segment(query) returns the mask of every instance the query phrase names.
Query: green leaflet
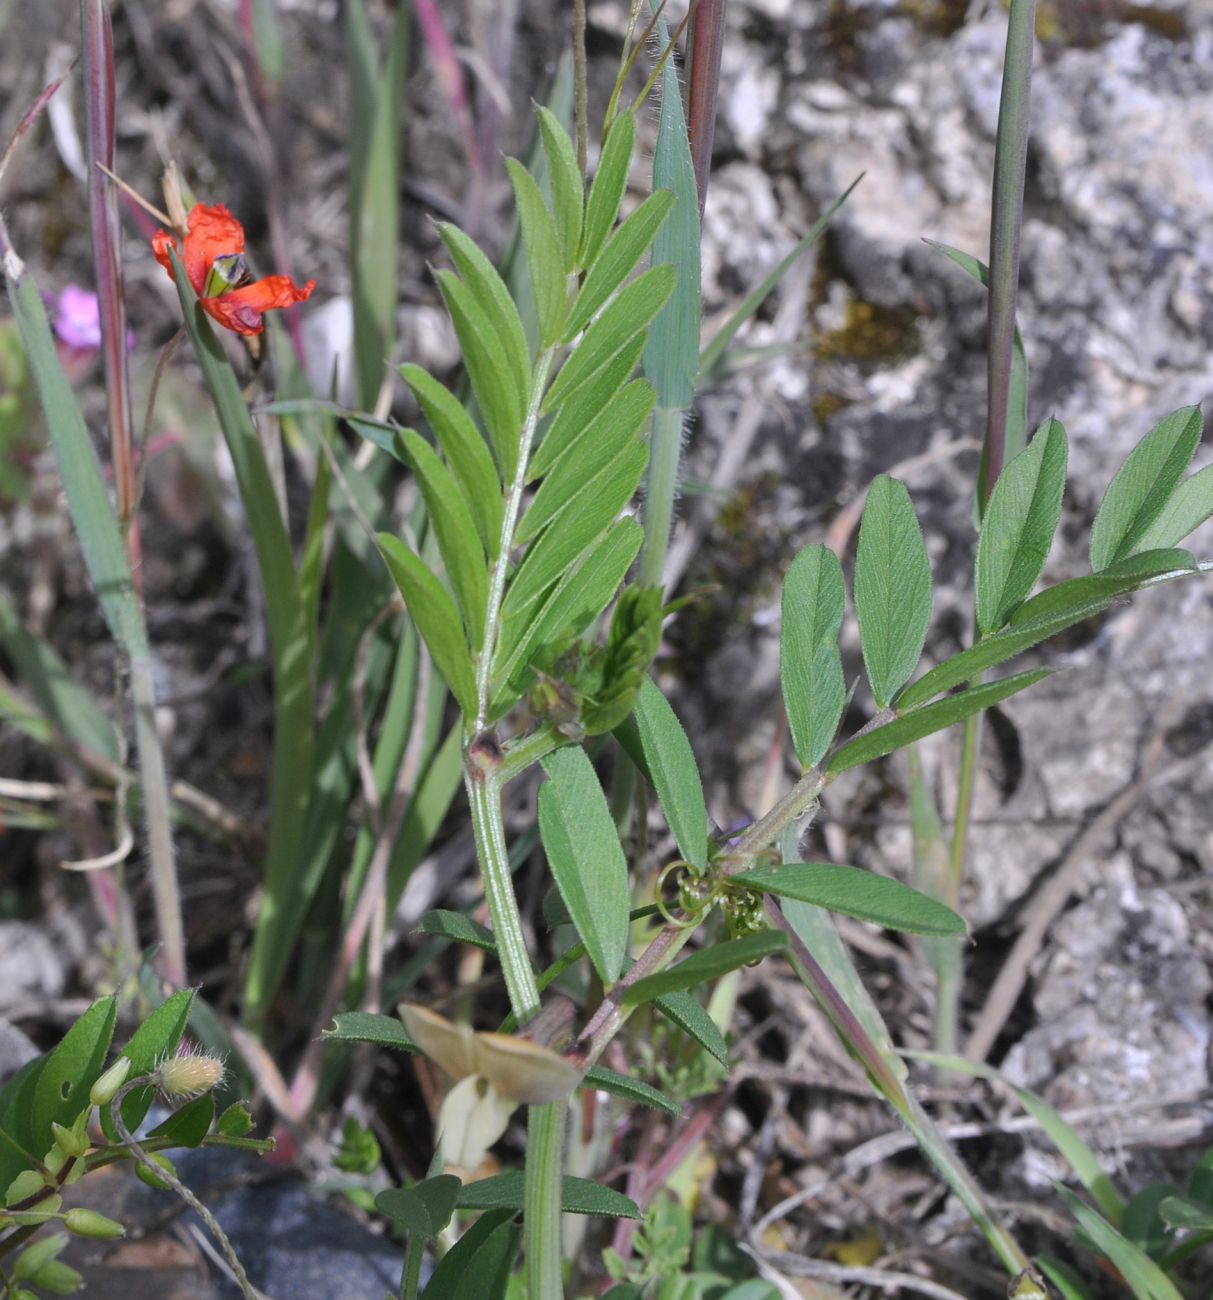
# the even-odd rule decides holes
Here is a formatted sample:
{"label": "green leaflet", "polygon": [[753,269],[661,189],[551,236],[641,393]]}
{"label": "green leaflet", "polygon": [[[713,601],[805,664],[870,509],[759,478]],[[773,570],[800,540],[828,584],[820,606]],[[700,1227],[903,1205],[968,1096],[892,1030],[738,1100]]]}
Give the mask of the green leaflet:
{"label": "green leaflet", "polygon": [[829,763],[826,771],[831,776],[894,751],[985,709],[1050,675],[1048,669],[1037,669],[973,688],[908,713],[851,741],[839,749]]}
{"label": "green leaflet", "polygon": [[1091,568],[1098,573],[1141,549],[1141,540],[1164,510],[1184,475],[1200,440],[1202,424],[1200,410],[1195,407],[1184,407],[1165,417],[1142,440],[1126,459],[1108,487],[1093,524],[1090,540]]}
{"label": "green leaflet", "polygon": [[561,259],[561,241],[553,218],[533,177],[516,159],[506,159],[506,165],[512,185],[526,248],[532,288],[542,347],[550,346],[561,332],[567,304],[566,278]]}
{"label": "green leaflet", "polygon": [[737,938],[717,942],[670,968],[639,980],[624,991],[624,1005],[637,1005],[671,993],[685,991],[701,983],[716,979],[738,968],[755,963],[774,953],[783,951],[787,945],[787,937],[782,931],[764,930]]}
{"label": "green leaflet", "polygon": [[912,674],[921,654],[930,617],[932,596],[930,567],[919,526],[906,487],[886,475],[879,475],[870,486],[860,527],[854,575],[854,598],[864,660],[877,706],[883,709]]}
{"label": "green leaflet", "polygon": [[466,410],[447,388],[417,365],[401,366],[401,374],[414,394],[470,506],[490,563],[499,553],[504,507],[500,483],[487,445]]}
{"label": "green leaflet", "polygon": [[[586,1179],[565,1175],[562,1181],[561,1208],[564,1212],[618,1218],[641,1219],[641,1214],[634,1202],[622,1194]],[[458,1199],[459,1208],[469,1210],[522,1209],[524,1198],[524,1175],[522,1171],[513,1171],[462,1185]]]}
{"label": "green leaflet", "polygon": [[563,254],[563,271],[571,272],[577,262],[584,217],[583,181],[569,136],[555,115],[547,108],[538,106],[537,115],[546,157],[556,225]]}
{"label": "green leaflet", "polygon": [[661,190],[650,195],[614,232],[589,272],[574,302],[570,316],[564,327],[562,341],[568,343],[586,326],[594,315],[620,286],[648,251],[654,237],[669,214],[674,202],[673,196],[669,191]]}
{"label": "green leaflet", "polygon": [[557,888],[598,975],[608,987],[619,978],[626,951],[629,926],[629,892],[627,863],[603,789],[588,757],[579,746],[566,746],[545,758],[542,765],[548,780],[539,788],[538,817],[543,845]]}
{"label": "green leaflet", "polygon": [[406,603],[410,614],[438,669],[466,717],[473,718],[476,713],[476,690],[463,629],[454,602],[427,566],[400,539],[382,532],[377,538],[379,548]]}
{"label": "green leaflet", "polygon": [[838,638],[844,612],[845,590],[841,567],[835,554],[823,545],[811,544],[803,548],[791,564],[783,585],[780,668],[783,697],[796,754],[805,767],[816,766],[834,739],[846,699]]}
{"label": "green leaflet", "polygon": [[1142,551],[1173,547],[1213,515],[1213,464],[1209,464],[1180,484],[1175,490],[1158,516],[1138,540],[1137,548]]}
{"label": "green leaflet", "polygon": [[587,202],[579,261],[582,266],[592,266],[613,227],[626,187],[635,140],[635,119],[629,111],[617,116],[608,131]]}
{"label": "green leaflet", "polygon": [[634,715],[647,768],[667,822],[685,860],[701,869],[706,868],[708,853],[707,813],[701,780],[691,745],[684,729],[665,696],[647,675],[634,705]]}
{"label": "green leaflet", "polygon": [[962,918],[944,905],[897,881],[870,871],[844,865],[791,863],[778,866],[755,868],[732,876],[733,883],[782,897],[791,898],[894,930],[927,935],[965,935],[966,927]]}
{"label": "green leaflet", "polygon": [[1007,464],[994,486],[983,521],[977,547],[975,589],[978,628],[986,635],[1002,627],[1028,595],[1042,572],[1060,516],[1067,464],[1067,444],[1063,427],[1054,419],[1044,422],[1028,446]]}

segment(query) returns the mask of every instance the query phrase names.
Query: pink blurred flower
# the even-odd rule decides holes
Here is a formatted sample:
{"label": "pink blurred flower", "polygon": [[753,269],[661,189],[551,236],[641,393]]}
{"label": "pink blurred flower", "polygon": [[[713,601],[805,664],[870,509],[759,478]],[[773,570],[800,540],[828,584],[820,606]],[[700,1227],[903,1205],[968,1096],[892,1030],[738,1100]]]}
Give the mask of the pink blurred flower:
{"label": "pink blurred flower", "polygon": [[[101,346],[101,335],[98,298],[95,293],[74,284],[67,284],[56,299],[52,299],[53,311],[53,328],[59,339],[70,348],[82,351],[98,351]],[[128,351],[134,347],[134,334],[128,331],[127,340]]]}

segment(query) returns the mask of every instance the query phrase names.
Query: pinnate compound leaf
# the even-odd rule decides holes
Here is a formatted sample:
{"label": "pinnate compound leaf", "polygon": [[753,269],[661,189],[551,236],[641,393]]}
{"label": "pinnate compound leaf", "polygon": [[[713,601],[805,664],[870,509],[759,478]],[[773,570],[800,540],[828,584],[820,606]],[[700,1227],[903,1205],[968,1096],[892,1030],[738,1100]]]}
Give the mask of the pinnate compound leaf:
{"label": "pinnate compound leaf", "polygon": [[561,259],[561,243],[556,224],[537,184],[525,167],[514,159],[507,159],[506,164],[512,185],[523,234],[542,346],[549,346],[560,333],[566,310],[566,278]]}
{"label": "pinnate compound leaf", "polygon": [[629,923],[628,866],[606,798],[590,760],[579,746],[568,746],[542,760],[548,780],[541,786],[538,801],[538,820],[545,852],[561,897],[599,977],[607,986],[618,980],[626,952]]}
{"label": "pinnate compound leaf", "polygon": [[644,330],[668,299],[674,287],[675,271],[671,265],[662,264],[651,268],[627,284],[589,327],[578,346],[556,376],[545,399],[544,410],[551,411],[570,396],[639,332]]}
{"label": "pinnate compound leaf", "polygon": [[601,419],[606,418],[625,382],[635,369],[644,347],[644,335],[642,331],[636,334],[594,371],[575,393],[561,403],[528,467],[528,482],[532,482],[548,472],[557,460]]}
{"label": "pinnate compound leaf", "polygon": [[514,380],[504,346],[466,285],[451,272],[438,271],[436,280],[458,337],[468,376],[496,457],[502,480],[512,481],[517,465],[519,441],[524,407],[523,392]]}
{"label": "pinnate compound leaf", "polygon": [[734,939],[725,940],[703,949],[669,969],[641,979],[626,989],[623,996],[624,1005],[637,1005],[668,994],[687,990],[697,985],[720,977],[740,967],[758,962],[767,956],[785,950],[788,940],[784,932],[776,930],[764,930]]}
{"label": "pinnate compound leaf", "polygon": [[375,1206],[400,1233],[419,1236],[426,1240],[435,1240],[443,1232],[453,1216],[462,1183],[456,1175],[442,1174],[421,1181],[410,1187],[392,1188],[379,1193],[375,1198]]}
{"label": "pinnate compound leaf", "polygon": [[851,741],[836,752],[827,767],[828,775],[833,776],[852,767],[874,760],[954,724],[1003,700],[1050,675],[1050,669],[1037,669],[969,689],[908,713]]}
{"label": "pinnate compound leaf", "polygon": [[326,1040],[369,1043],[373,1045],[412,1052],[420,1052],[420,1048],[407,1031],[398,1017],[366,1012],[346,1012],[335,1015],[332,1028],[323,1029],[322,1037]]}
{"label": "pinnate compound leaf", "polygon": [[601,1066],[593,1066],[585,1073],[583,1086],[591,1087],[664,1112],[676,1118],[682,1115],[682,1106],[649,1084]]}
{"label": "pinnate compound leaf", "polygon": [[[130,1078],[149,1073],[164,1059],[175,1054],[187,1024],[194,999],[195,989],[182,989],[170,996],[143,1021],[120,1054],[131,1061]],[[122,1116],[129,1130],[134,1132],[142,1122],[154,1099],[154,1090],[150,1087],[132,1091],[122,1103]],[[101,1109],[102,1128],[111,1143],[119,1140],[107,1106]]]}
{"label": "pinnate compound leaf", "polygon": [[1142,551],[1173,547],[1213,515],[1213,463],[1205,467],[1180,484],[1171,495],[1163,510],[1139,539],[1138,548]]}
{"label": "pinnate compound leaf", "polygon": [[921,654],[930,617],[932,595],[930,567],[922,535],[907,490],[899,481],[880,474],[869,489],[859,532],[854,578],[854,598],[864,660],[877,706],[883,709],[912,674]]}
{"label": "pinnate compound leaf", "polygon": [[401,367],[401,373],[417,400],[452,471],[472,509],[474,520],[489,559],[494,560],[499,552],[504,506],[500,483],[488,446],[465,409],[448,389],[419,366],[407,364]]}
{"label": "pinnate compound leaf", "polygon": [[404,599],[410,615],[449,689],[466,716],[472,718],[476,713],[476,689],[463,628],[453,600],[430,570],[403,541],[390,534],[380,533],[377,538],[381,553]]}
{"label": "pinnate compound leaf", "polygon": [[648,251],[656,234],[672,208],[675,199],[669,191],[660,190],[648,197],[615,231],[589,273],[575,300],[570,316],[565,325],[562,340],[567,343],[587,325],[595,314],[622,284]]}
{"label": "pinnate compound leaf", "polygon": [[584,217],[583,181],[571,140],[557,117],[547,108],[540,106],[537,110],[539,125],[547,161],[556,223],[563,254],[563,269],[566,273],[572,270],[577,262]]}
{"label": "pinnate compound leaf", "polygon": [[634,715],[647,768],[663,812],[685,861],[701,868],[706,868],[708,846],[706,805],[700,776],[691,746],[685,731],[665,696],[651,679],[646,677],[635,702]]}
{"label": "pinnate compound leaf", "polygon": [[512,380],[519,392],[526,392],[530,382],[530,357],[524,328],[515,304],[501,276],[476,243],[457,227],[448,223],[439,223],[438,231],[457,271],[499,340],[510,369]]}
{"label": "pinnate compound leaf", "polygon": [[1043,569],[1060,516],[1067,466],[1067,441],[1062,425],[1052,418],[1040,427],[1028,446],[1007,464],[994,486],[985,513],[978,542],[975,580],[977,619],[979,630],[986,635],[1002,627],[1031,591]]}
{"label": "pinnate compound leaf", "polygon": [[1184,475],[1200,440],[1202,425],[1201,414],[1198,407],[1184,407],[1167,416],[1148,433],[1126,459],[1108,487],[1093,524],[1090,540],[1090,558],[1092,569],[1098,573],[1141,549],[1142,538],[1163,512]]}
{"label": "pinnate compound leaf", "polygon": [[873,872],[843,865],[794,863],[777,866],[755,868],[730,877],[734,883],[781,897],[790,898],[882,926],[887,929],[927,935],[950,936],[965,935],[965,921],[949,908],[904,884]]}
{"label": "pinnate compound leaf", "polygon": [[838,558],[826,546],[811,544],[801,549],[789,569],[783,585],[780,668],[784,703],[797,756],[805,767],[814,767],[829,749],[841,718],[846,694],[838,642],[845,601],[844,580]]}
{"label": "pinnate compound leaf", "polygon": [[614,224],[626,187],[635,139],[635,121],[632,112],[618,114],[608,131],[587,201],[579,261],[583,267],[592,267]]}
{"label": "pinnate compound leaf", "polygon": [[642,429],[653,406],[655,393],[645,380],[635,380],[623,389],[576,441],[571,449],[560,457],[551,468],[519,524],[515,534],[515,543],[521,543],[536,535],[568,508],[581,509],[577,498],[598,473],[630,443]]}
{"label": "pinnate compound leaf", "polygon": [[[562,1181],[561,1206],[562,1212],[615,1218],[640,1219],[642,1215],[634,1202],[623,1194],[586,1179],[565,1175]],[[463,1185],[458,1197],[458,1208],[466,1210],[488,1210],[505,1209],[518,1212],[524,1207],[525,1175],[519,1169]]]}
{"label": "pinnate compound leaf", "polygon": [[723,1064],[728,1064],[728,1048],[719,1028],[703,1006],[687,991],[675,991],[653,999],[653,1006],[664,1016],[695,1041],[714,1058]]}

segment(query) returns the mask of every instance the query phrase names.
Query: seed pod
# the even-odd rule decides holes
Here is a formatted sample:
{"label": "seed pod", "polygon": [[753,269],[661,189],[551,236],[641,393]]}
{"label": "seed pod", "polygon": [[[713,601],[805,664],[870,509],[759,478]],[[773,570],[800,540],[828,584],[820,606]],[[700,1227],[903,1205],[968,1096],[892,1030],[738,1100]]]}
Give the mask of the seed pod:
{"label": "seed pod", "polygon": [[[170,1190],[169,1184],[150,1172],[142,1162],[137,1162],[134,1167],[137,1178],[148,1186],[158,1190]],[[162,1154],[158,1153],[150,1153],[149,1157],[151,1161],[175,1177],[177,1172],[171,1160]]]}
{"label": "seed pod", "polygon": [[97,1212],[83,1207],[74,1207],[68,1211],[64,1217],[64,1225],[69,1232],[82,1237],[102,1239],[110,1239],[124,1236],[126,1231],[124,1225]]}

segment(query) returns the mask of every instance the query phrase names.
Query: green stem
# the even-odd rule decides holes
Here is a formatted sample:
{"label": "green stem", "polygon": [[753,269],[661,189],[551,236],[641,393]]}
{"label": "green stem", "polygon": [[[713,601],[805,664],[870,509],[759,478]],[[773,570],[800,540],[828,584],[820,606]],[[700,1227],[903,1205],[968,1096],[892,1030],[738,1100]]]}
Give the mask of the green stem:
{"label": "green stem", "polygon": [[496,942],[512,1010],[519,1024],[525,1024],[539,1009],[539,996],[524,937],[512,880],[501,805],[501,784],[495,775],[490,776],[469,765],[465,768],[465,787],[467,791],[477,852]]}
{"label": "green stem", "polygon": [[410,1237],[402,1272],[399,1294],[400,1300],[416,1300],[419,1290],[421,1269],[424,1256],[424,1241],[420,1233],[413,1232]]}
{"label": "green stem", "polygon": [[653,412],[651,424],[650,456],[647,474],[643,514],[644,538],[639,564],[638,580],[641,585],[661,586],[673,517],[674,503],[681,450],[684,414],[683,410],[658,407]]}
{"label": "green stem", "polygon": [[524,1214],[526,1241],[526,1268],[528,1300],[563,1300],[563,1267],[561,1241],[561,1213],[564,1140],[568,1117],[568,1101],[529,1107]]}

